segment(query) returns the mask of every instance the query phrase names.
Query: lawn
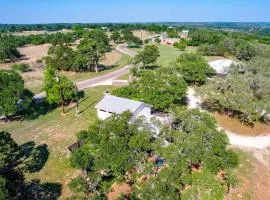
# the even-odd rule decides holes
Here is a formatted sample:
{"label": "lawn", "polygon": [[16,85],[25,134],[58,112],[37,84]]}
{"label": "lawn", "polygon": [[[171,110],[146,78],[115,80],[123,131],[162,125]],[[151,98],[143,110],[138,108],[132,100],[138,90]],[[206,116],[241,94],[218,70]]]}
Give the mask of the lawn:
{"label": "lawn", "polygon": [[76,141],[75,133],[81,130],[84,130],[88,128],[90,124],[97,120],[96,111],[93,106],[103,97],[103,92],[107,89],[113,89],[113,86],[102,86],[85,90],[85,97],[81,100],[80,107],[81,112],[79,117],[75,117],[75,108],[66,108],[67,112],[66,116],[61,116],[59,108],[52,111],[33,120],[19,122],[17,121],[5,124],[1,124],[1,129],[10,132],[12,136],[20,145],[30,141],[34,141],[36,145],[40,145],[44,144],[48,145],[49,153],[49,157],[45,165],[39,172],[25,175],[28,180],[36,178],[41,180],[41,182],[57,182],[63,184],[62,198],[67,197],[69,193],[67,186],[68,181],[78,173],[78,170],[72,168],[69,164],[68,155],[66,149],[67,147]]}
{"label": "lawn", "polygon": [[158,45],[160,53],[160,57],[159,57],[157,62],[159,66],[160,65],[163,66],[167,66],[171,63],[175,61],[178,56],[183,52],[178,49],[174,47],[165,45]]}
{"label": "lawn", "polygon": [[[172,46],[167,45],[163,45],[159,44],[161,45],[157,45],[159,49],[160,55],[160,56],[157,61],[157,64],[160,66],[165,66],[165,67],[169,65],[170,63],[174,62],[179,55],[186,52],[196,52],[197,47],[187,47],[185,51],[181,51],[178,49]],[[133,51],[136,52],[142,51],[143,48],[131,48],[129,49]]]}

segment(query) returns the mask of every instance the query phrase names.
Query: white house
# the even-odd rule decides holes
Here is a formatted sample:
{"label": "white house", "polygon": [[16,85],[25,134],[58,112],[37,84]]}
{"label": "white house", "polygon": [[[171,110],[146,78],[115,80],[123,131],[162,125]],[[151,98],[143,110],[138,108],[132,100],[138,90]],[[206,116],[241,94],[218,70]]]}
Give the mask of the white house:
{"label": "white house", "polygon": [[182,32],[180,34],[180,38],[187,40],[189,35],[189,30],[182,30]]}
{"label": "white house", "polygon": [[152,107],[152,106],[140,101],[136,101],[124,98],[114,96],[109,94],[105,94],[104,98],[94,107],[97,109],[97,114],[99,119],[104,120],[111,116],[113,114],[120,114],[126,111],[132,112],[132,116],[129,122],[133,123],[139,118],[144,119],[144,123],[147,123],[149,127],[155,131],[157,134],[160,130],[159,129],[160,127],[155,123],[153,122],[159,121],[161,124],[169,122],[169,117],[162,113],[153,112]]}
{"label": "white house", "polygon": [[218,60],[212,61],[208,63],[212,69],[213,68],[216,71],[217,75],[226,76],[228,73],[229,69],[232,64],[237,64],[237,63],[231,60],[227,59],[220,59]]}

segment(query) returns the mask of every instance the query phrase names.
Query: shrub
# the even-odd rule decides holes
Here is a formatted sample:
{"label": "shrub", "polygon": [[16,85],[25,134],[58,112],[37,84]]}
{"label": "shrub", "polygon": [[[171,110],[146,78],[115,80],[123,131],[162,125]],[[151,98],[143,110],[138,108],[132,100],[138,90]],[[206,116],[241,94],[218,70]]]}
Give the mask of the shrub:
{"label": "shrub", "polygon": [[156,38],[155,41],[157,43],[161,43],[161,42],[160,38]]}
{"label": "shrub", "polygon": [[26,64],[14,64],[12,67],[13,70],[18,71],[24,72],[28,72],[32,70],[30,65]]}
{"label": "shrub", "polygon": [[73,179],[72,179],[68,185],[69,189],[73,192],[78,193],[86,193],[87,191],[87,184],[86,180],[85,180],[81,177],[77,177]]}

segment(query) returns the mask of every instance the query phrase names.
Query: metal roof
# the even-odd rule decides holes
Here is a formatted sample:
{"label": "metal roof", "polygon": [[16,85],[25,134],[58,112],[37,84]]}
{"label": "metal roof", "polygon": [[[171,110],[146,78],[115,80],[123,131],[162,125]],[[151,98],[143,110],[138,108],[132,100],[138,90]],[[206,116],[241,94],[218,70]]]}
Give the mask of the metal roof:
{"label": "metal roof", "polygon": [[141,105],[150,106],[148,105],[143,103],[143,102],[131,100],[129,99],[118,97],[108,94],[106,94],[102,100],[94,107],[97,109],[103,110],[105,111],[114,113],[119,114],[123,113],[125,111],[129,111],[132,113],[134,113]]}
{"label": "metal roof", "polygon": [[218,74],[227,74],[229,70],[229,67],[233,64],[237,64],[233,61],[228,59],[219,59],[221,60],[216,60],[208,63],[212,69],[213,68]]}

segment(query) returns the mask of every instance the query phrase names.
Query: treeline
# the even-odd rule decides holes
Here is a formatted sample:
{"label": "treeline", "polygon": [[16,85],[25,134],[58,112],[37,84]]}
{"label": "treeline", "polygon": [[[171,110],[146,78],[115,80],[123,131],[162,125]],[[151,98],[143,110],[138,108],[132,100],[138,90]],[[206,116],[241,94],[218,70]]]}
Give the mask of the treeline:
{"label": "treeline", "polygon": [[66,29],[70,30],[75,28],[73,27],[80,27],[83,29],[94,29],[107,28],[111,31],[120,30],[130,28],[128,29],[139,30],[137,29],[149,30],[155,32],[166,31],[168,26],[169,25],[150,23],[152,24],[137,23],[131,24],[133,23],[124,24],[126,23],[92,23],[94,24],[86,23],[60,23],[58,24],[31,24],[27,25],[23,24],[0,24],[0,32],[12,32],[33,31],[38,31],[42,30],[51,31],[57,31],[65,29]]}
{"label": "treeline", "polygon": [[25,36],[17,36],[10,34],[0,34],[0,41],[6,43],[8,43],[16,47],[19,47],[30,44],[34,45],[38,45],[46,43],[56,44],[65,43],[67,44],[73,42],[78,37],[77,33],[67,32],[69,33],[63,33],[57,32],[59,33],[49,34],[41,34]]}
{"label": "treeline", "polygon": [[249,60],[253,57],[257,56],[257,55],[266,57],[269,56],[269,52],[270,46],[268,46],[270,43],[270,37],[257,35],[258,34],[254,34],[239,32],[234,32],[218,31],[202,29],[198,29],[191,32],[190,36],[191,40],[186,43],[191,46],[199,46],[199,50],[203,55],[210,56],[234,56],[241,60]]}

